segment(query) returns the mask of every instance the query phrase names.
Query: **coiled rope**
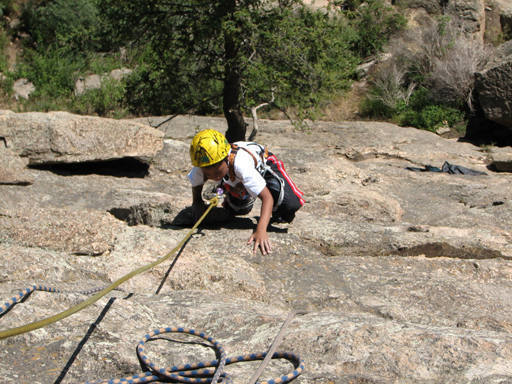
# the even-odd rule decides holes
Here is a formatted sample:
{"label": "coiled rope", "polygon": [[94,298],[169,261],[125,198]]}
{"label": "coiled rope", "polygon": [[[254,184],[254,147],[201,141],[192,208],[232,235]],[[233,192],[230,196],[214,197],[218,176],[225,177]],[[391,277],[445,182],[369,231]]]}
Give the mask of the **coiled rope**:
{"label": "coiled rope", "polygon": [[[61,320],[81,310],[94,303],[126,281],[137,275],[142,273],[158,265],[171,257],[174,253],[178,251],[192,235],[200,224],[211,210],[218,204],[219,198],[217,195],[208,201],[210,204],[203,214],[186,235],[182,241],[174,248],[169,253],[153,262],[136,269],[117,280],[88,299],[60,313],[50,317],[21,326],[5,330],[0,332],[0,340],[5,338],[29,332],[46,326]],[[3,307],[7,307],[5,311],[21,300],[27,295],[22,292],[5,303]]]}
{"label": "coiled rope", "polygon": [[[223,371],[225,365],[256,360],[264,360],[258,370],[251,379],[251,383],[255,383],[270,359],[286,359],[294,365],[294,371],[279,378],[257,383],[261,384],[282,384],[292,381],[302,373],[304,369],[303,360],[293,353],[279,352],[273,352],[279,343],[286,325],[293,319],[293,312],[284,323],[269,352],[241,355],[231,358],[227,358],[224,349],[217,341],[201,332],[192,329],[171,327],[158,329],[145,335],[143,340],[138,343],[137,354],[141,363],[148,371],[140,375],[136,375],[125,378],[94,382],[94,384],[143,383],[159,380],[172,380],[187,383],[217,383],[220,377],[228,378]],[[206,363],[186,364],[173,367],[169,369],[157,368],[143,353],[145,343],[155,336],[165,333],[186,333],[200,337],[212,344],[220,358]],[[207,215],[218,203],[220,195],[216,195],[209,200],[210,205],[180,243],[167,254],[153,262],[139,268],[127,274],[105,288],[100,288],[84,291],[72,292],[86,295],[98,292],[94,296],[63,312],[45,319],[0,332],[0,340],[6,338],[35,330],[64,319],[94,303],[126,281],[158,265],[168,259],[184,245]],[[54,288],[41,285],[34,285],[23,290],[0,306],[0,317],[8,311],[15,305],[23,300],[34,291],[42,291],[58,293],[67,293]],[[215,369],[208,369],[215,366]]]}
{"label": "coiled rope", "polygon": [[[203,332],[192,329],[171,327],[155,330],[145,335],[143,339],[138,343],[136,351],[140,362],[144,369],[148,369],[148,371],[141,374],[119,379],[115,379],[91,382],[87,383],[88,384],[146,383],[157,380],[187,383],[216,383],[220,376],[229,380],[228,376],[222,372],[221,365],[222,361],[226,365],[237,363],[266,359],[267,353],[257,353],[235,356],[237,357],[227,358],[223,347],[216,341]],[[219,360],[213,360],[209,362],[201,362],[194,364],[184,364],[166,369],[158,367],[154,364],[150,362],[144,351],[145,344],[153,337],[166,333],[185,333],[199,337],[209,342],[215,349],[220,358]],[[290,373],[271,380],[259,382],[257,384],[283,384],[289,382],[299,376],[304,371],[304,363],[296,354],[281,352],[277,352],[272,354],[272,359],[286,359],[294,365],[294,370]],[[218,367],[215,369],[210,369],[210,367]]]}

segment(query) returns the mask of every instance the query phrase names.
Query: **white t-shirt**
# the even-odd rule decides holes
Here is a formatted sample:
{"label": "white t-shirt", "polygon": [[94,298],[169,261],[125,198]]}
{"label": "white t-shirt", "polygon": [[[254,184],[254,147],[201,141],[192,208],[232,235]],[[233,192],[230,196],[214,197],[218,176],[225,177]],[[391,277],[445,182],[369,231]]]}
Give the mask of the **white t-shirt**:
{"label": "white t-shirt", "polygon": [[[253,157],[251,155],[241,148],[245,148],[251,152],[254,155],[258,162],[258,167],[261,163],[261,158],[260,153],[262,149],[260,146],[249,142],[235,142],[240,148],[235,157],[234,166],[235,180],[231,181],[229,178],[229,172],[224,178],[224,183],[234,187],[241,182],[251,197],[257,197],[265,187],[266,183],[264,179],[255,166]],[[193,187],[205,184],[204,175],[200,167],[193,167],[191,171],[189,172],[188,177]]]}

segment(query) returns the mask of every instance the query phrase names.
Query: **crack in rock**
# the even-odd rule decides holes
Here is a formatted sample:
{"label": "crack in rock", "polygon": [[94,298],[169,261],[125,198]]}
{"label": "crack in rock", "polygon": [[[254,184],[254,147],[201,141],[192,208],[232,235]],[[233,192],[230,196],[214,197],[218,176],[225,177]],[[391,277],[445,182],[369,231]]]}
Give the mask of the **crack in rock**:
{"label": "crack in rock", "polygon": [[432,243],[428,243],[410,247],[401,248],[395,251],[390,252],[386,255],[413,256],[423,255],[428,258],[443,257],[462,259],[493,259],[502,258],[508,260],[512,260],[512,257],[503,255],[500,251],[490,249],[482,247],[472,246],[463,246],[459,248],[444,242],[436,242]]}

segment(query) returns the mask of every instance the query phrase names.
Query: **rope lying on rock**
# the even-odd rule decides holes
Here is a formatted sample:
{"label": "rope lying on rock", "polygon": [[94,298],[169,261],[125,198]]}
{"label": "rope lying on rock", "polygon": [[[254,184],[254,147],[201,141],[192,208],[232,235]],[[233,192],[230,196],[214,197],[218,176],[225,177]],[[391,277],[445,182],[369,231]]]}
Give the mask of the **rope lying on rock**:
{"label": "rope lying on rock", "polygon": [[35,291],[40,291],[54,293],[62,293],[67,294],[71,293],[85,295],[89,295],[100,291],[106,288],[104,287],[96,288],[88,290],[80,291],[71,291],[61,290],[51,287],[40,285],[33,285],[30,287],[22,290],[15,296],[0,305],[0,317],[6,313],[16,304],[21,302],[31,294]]}
{"label": "rope lying on rock", "polygon": [[[192,329],[171,327],[155,330],[145,335],[143,339],[137,344],[137,354],[143,368],[149,370],[141,374],[119,379],[115,379],[91,382],[86,384],[100,384],[135,383],[140,384],[158,380],[188,383],[217,383],[219,376],[229,380],[227,375],[223,371],[223,366],[241,362],[260,360],[266,359],[267,353],[257,353],[235,356],[237,357],[227,358],[223,347],[216,341],[203,332]],[[213,360],[209,362],[201,362],[193,364],[184,364],[166,369],[157,367],[148,358],[144,353],[145,342],[149,341],[155,336],[165,334],[163,333],[184,333],[200,337],[212,344],[220,358],[219,360]],[[296,355],[291,353],[277,352],[272,355],[272,359],[286,359],[294,365],[294,370],[290,373],[268,381],[258,382],[258,384],[283,384],[292,381],[302,373],[304,369],[304,362]],[[210,369],[210,367],[218,367],[215,369]]]}
{"label": "rope lying on rock", "polygon": [[[117,280],[88,299],[56,315],[18,327],[0,331],[0,340],[9,337],[29,332],[56,322],[65,318],[81,310],[94,303],[111,291],[115,289],[120,285],[131,278],[152,268],[163,262],[180,249],[191,236],[210,211],[218,204],[219,196],[216,196],[209,200],[210,205],[180,243],[166,255],[149,264],[143,266],[129,273]],[[15,297],[11,300],[16,299],[15,304],[19,300]]]}
{"label": "rope lying on rock", "polygon": [[[136,375],[125,378],[94,382],[110,384],[125,383],[147,383],[153,381],[169,380],[187,383],[218,383],[219,378],[223,377],[227,382],[231,381],[223,371],[225,365],[256,360],[264,360],[256,373],[251,379],[251,383],[255,383],[260,374],[271,359],[286,359],[294,365],[294,371],[286,375],[268,381],[258,382],[258,384],[282,384],[292,381],[304,371],[304,362],[294,353],[274,352],[281,339],[284,328],[293,319],[293,312],[284,323],[269,352],[241,355],[231,358],[227,358],[224,350],[220,344],[203,333],[192,329],[171,327],[158,329],[145,335],[144,339],[137,345],[137,354],[142,367],[149,370],[140,375]],[[173,367],[169,369],[158,368],[143,354],[144,350],[143,346],[154,336],[171,332],[178,333],[186,333],[200,337],[211,343],[220,359],[204,363],[188,364]],[[181,242],[165,256],[135,270],[122,277],[107,287],[88,290],[71,292],[87,295],[97,293],[90,298],[67,310],[48,318],[4,331],[0,331],[0,340],[9,337],[29,332],[61,320],[79,311],[92,304],[123,283],[133,277],[150,269],[166,260],[184,245],[207,215],[218,203],[220,195],[210,198],[210,205]],[[41,285],[34,285],[23,290],[0,306],[0,317],[35,291],[42,291],[58,293],[72,293]],[[208,369],[215,366],[215,369]]]}

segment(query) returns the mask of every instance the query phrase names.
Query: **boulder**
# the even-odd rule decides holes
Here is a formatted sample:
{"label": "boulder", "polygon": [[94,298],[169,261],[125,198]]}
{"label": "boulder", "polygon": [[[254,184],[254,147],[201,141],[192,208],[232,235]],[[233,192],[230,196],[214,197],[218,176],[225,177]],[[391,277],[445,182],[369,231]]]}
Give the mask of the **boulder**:
{"label": "boulder", "polygon": [[81,95],[88,91],[101,88],[103,82],[108,79],[112,79],[117,81],[121,80],[133,72],[131,69],[125,68],[118,69],[113,69],[110,73],[101,75],[95,74],[80,77],[76,80],[74,93],[77,97]]}
{"label": "boulder", "polygon": [[[28,381],[39,384],[119,379],[142,372],[134,347],[148,332],[161,327],[180,326],[202,330],[225,347],[228,356],[267,351],[290,311],[305,311],[286,326],[279,350],[297,353],[305,360],[305,370],[296,383],[503,383],[511,381],[512,350],[512,242],[512,174],[486,168],[493,159],[498,160],[510,148],[479,147],[419,130],[374,121],[312,122],[309,131],[296,131],[288,121],[263,121],[256,139],[283,160],[287,171],[305,195],[306,203],[291,224],[273,224],[267,229],[273,247],[272,254],[263,256],[247,244],[259,217],[259,200],[252,212],[223,223],[215,221],[202,225],[166,262],[128,280],[95,303],[61,321],[29,333],[0,340],[0,376],[6,382]],[[152,159],[149,177],[131,178],[92,174],[66,174],[35,168],[29,170],[35,181],[30,186],[0,185],[0,304],[36,283],[67,291],[63,293],[36,292],[2,316],[1,331],[54,315],[88,299],[80,291],[102,288],[131,272],[166,255],[183,241],[192,221],[176,223],[176,218],[190,216],[191,191],[186,175],[187,148],[194,131],[210,127],[213,118],[177,119],[166,128],[166,146]],[[157,336],[144,347],[151,362],[162,367],[213,359],[214,353],[195,340],[174,335]],[[445,161],[488,173],[475,176],[411,171],[408,167],[441,166]],[[234,382],[248,382],[258,363],[228,365],[227,370]],[[259,381],[277,379],[293,370],[289,362],[273,360]],[[0,111],[0,118],[17,114]]]}
{"label": "boulder", "polygon": [[75,83],[75,92],[74,90],[75,95],[79,96],[87,91],[101,88],[101,76],[96,74],[92,74],[87,76],[78,78]]}
{"label": "boulder", "polygon": [[42,113],[35,112],[31,113],[9,113],[0,115],[0,137],[4,138],[7,147],[20,156],[28,158],[31,164],[54,163],[74,163],[88,161],[100,161],[132,157],[146,161],[155,155],[162,147],[163,133],[150,127],[134,122],[75,115],[65,112],[58,112]]}
{"label": "boulder", "polygon": [[29,98],[30,94],[34,92],[35,91],[35,87],[33,83],[31,83],[28,79],[22,78],[17,80],[16,80],[13,85],[13,90],[15,99],[18,100],[22,98],[27,100]]}
{"label": "boulder", "polygon": [[499,49],[496,57],[492,59],[487,67],[482,71],[475,74],[475,95],[478,107],[475,115],[469,123],[466,138],[490,143],[492,142],[502,145],[512,145],[512,41],[502,45]]}
{"label": "boulder", "polygon": [[115,69],[110,72],[109,77],[112,79],[119,81],[121,80],[132,73],[133,71],[130,69],[126,68],[122,68],[120,69]]}
{"label": "boulder", "polygon": [[446,15],[459,23],[463,31],[469,34],[475,35],[483,38],[485,27],[485,4],[483,0],[398,0],[392,2],[402,8],[400,9],[405,9],[407,13],[414,13],[413,10],[418,9],[423,9],[429,14],[433,16],[442,15]]}
{"label": "boulder", "polygon": [[505,34],[505,38],[512,39],[512,3],[508,0],[493,0],[492,4],[496,7],[497,12],[500,16],[501,29]]}
{"label": "boulder", "polygon": [[485,29],[485,7],[484,0],[448,0],[446,7],[445,12],[455,19],[460,20],[464,32],[471,34],[478,34],[482,39]]}
{"label": "boulder", "polygon": [[34,180],[31,174],[27,171],[26,166],[28,161],[19,157],[3,145],[0,137],[0,184],[25,185],[32,184]]}
{"label": "boulder", "polygon": [[495,171],[500,172],[512,172],[512,150],[509,148],[493,148],[490,156],[492,161],[490,165]]}

